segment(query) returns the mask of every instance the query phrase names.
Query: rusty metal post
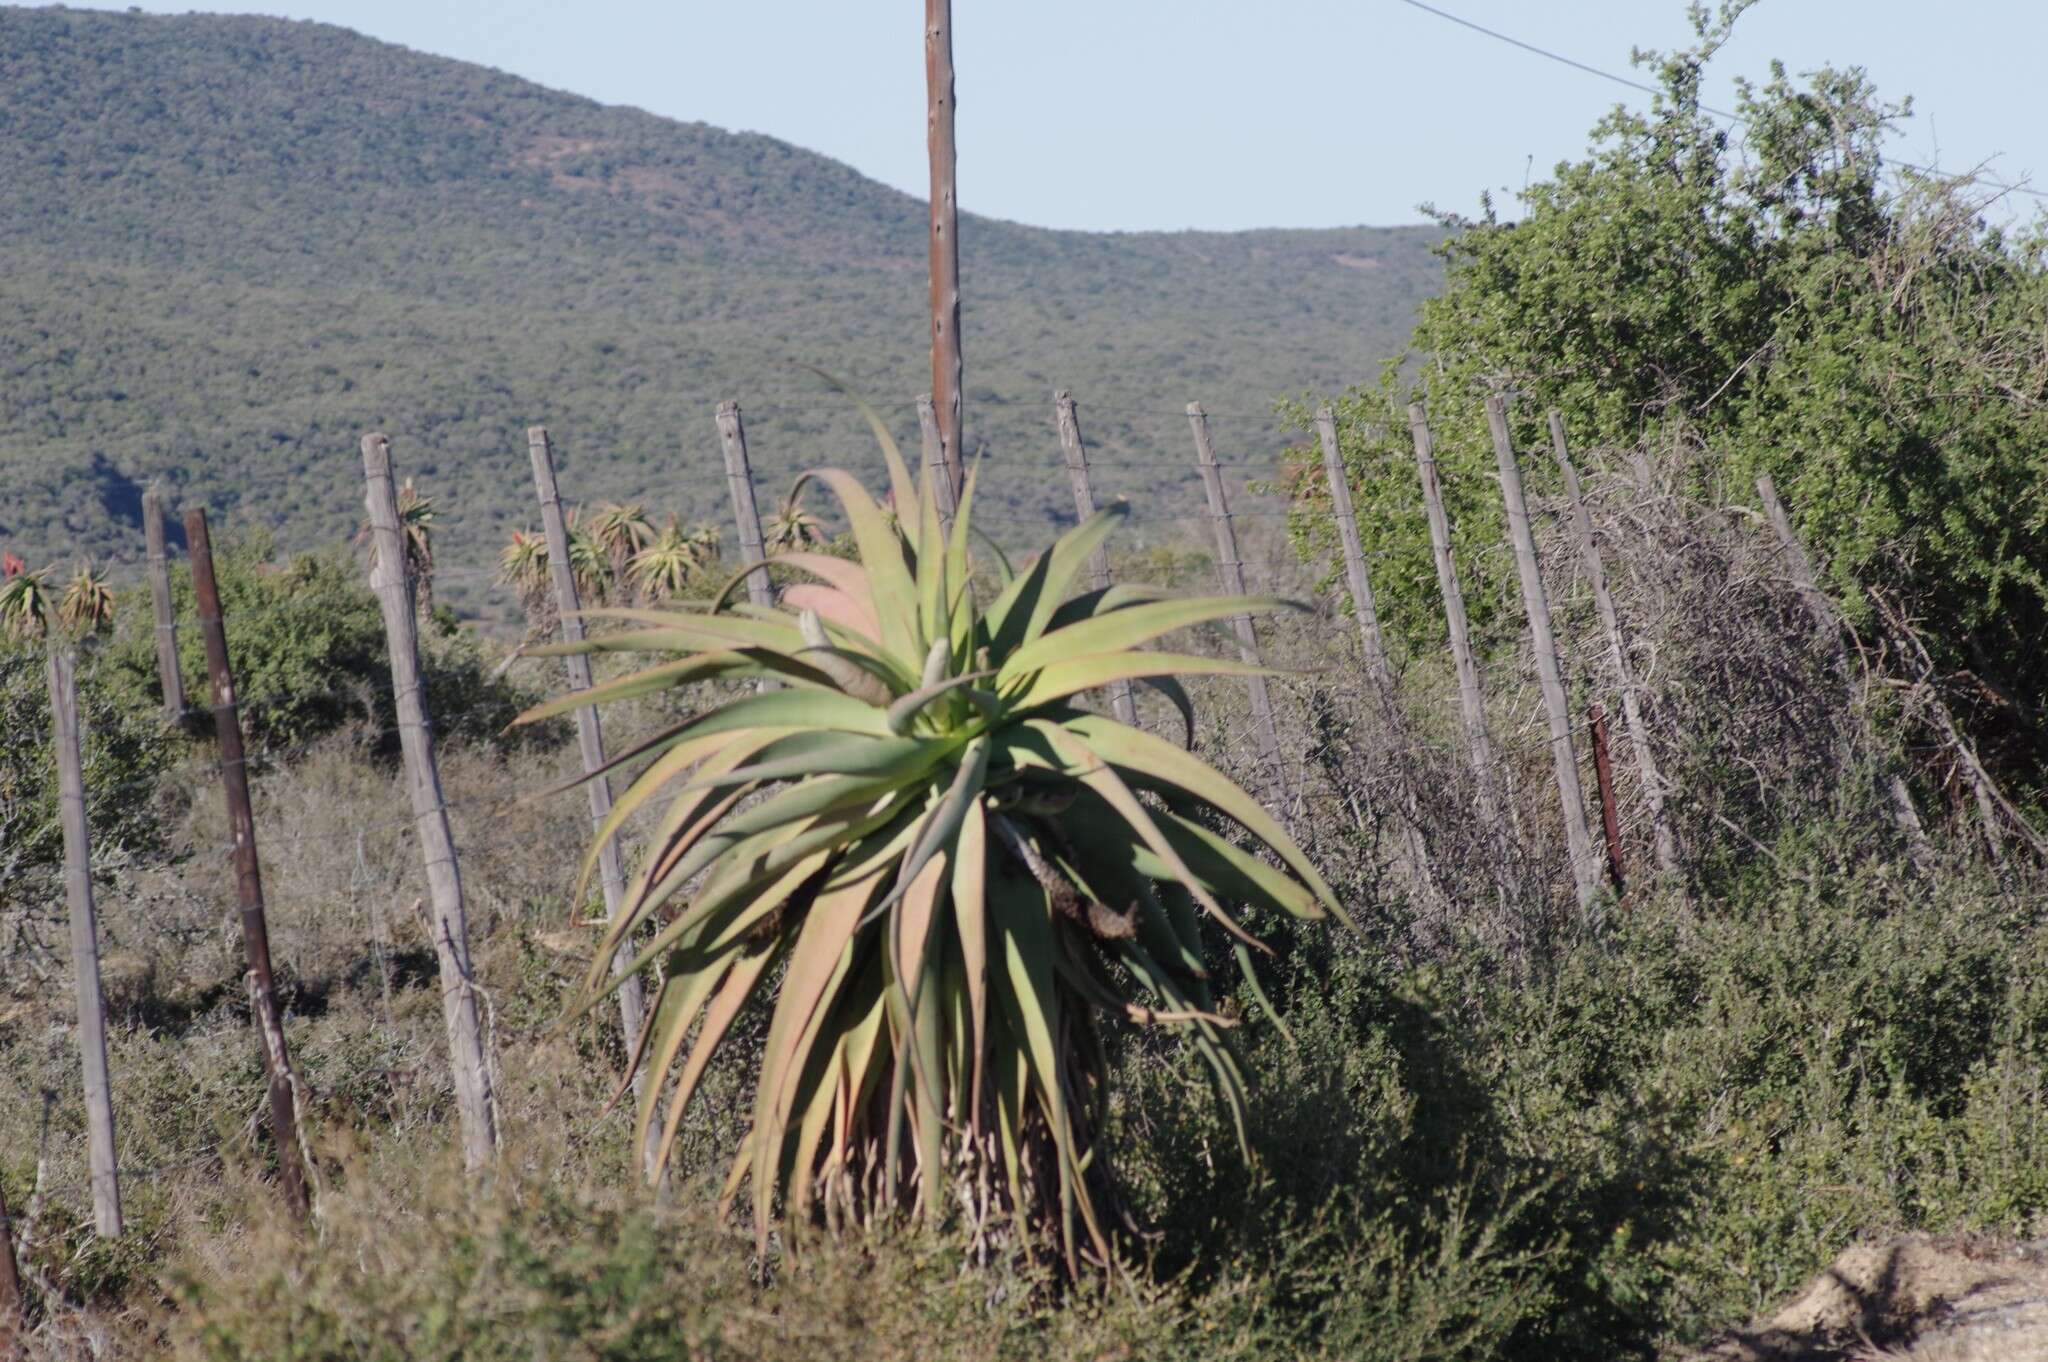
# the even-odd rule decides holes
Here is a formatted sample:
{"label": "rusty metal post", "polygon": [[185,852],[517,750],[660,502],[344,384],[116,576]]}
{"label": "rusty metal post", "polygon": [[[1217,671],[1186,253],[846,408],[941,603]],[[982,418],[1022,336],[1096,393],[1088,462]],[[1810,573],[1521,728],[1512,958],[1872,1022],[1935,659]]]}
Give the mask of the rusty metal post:
{"label": "rusty metal post", "polygon": [[1609,875],[1617,898],[1625,893],[1623,853],[1609,748],[1607,718],[1602,706],[1596,702],[1589,708],[1589,729],[1593,753],[1597,788],[1605,837]]}
{"label": "rusty metal post", "polygon": [[211,711],[229,823],[233,835],[240,923],[249,970],[252,1007],[261,1045],[283,1198],[294,1217],[303,1219],[308,1209],[293,1082],[275,991],[244,746],[204,507],[187,510],[185,523],[195,596],[211,687]]}
{"label": "rusty metal post", "polygon": [[1570,455],[1562,417],[1554,408],[1547,413],[1554,454],[1572,510],[1579,550],[1609,645],[1610,659],[1621,688],[1624,722],[1650,814],[1657,865],[1662,874],[1674,878],[1679,874],[1678,843],[1666,799],[1666,783],[1651,746],[1643,712],[1639,685],[1606,576],[1604,560]]}

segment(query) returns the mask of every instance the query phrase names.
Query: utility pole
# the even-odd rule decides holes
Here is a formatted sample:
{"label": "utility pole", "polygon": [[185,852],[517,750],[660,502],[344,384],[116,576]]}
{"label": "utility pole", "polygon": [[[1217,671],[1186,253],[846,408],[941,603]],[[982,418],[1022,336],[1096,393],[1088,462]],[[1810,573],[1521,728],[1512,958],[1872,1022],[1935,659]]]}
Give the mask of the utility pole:
{"label": "utility pole", "polygon": [[928,101],[929,209],[929,286],[931,325],[932,397],[938,419],[945,463],[953,484],[953,500],[957,503],[962,483],[963,414],[962,399],[963,364],[959,331],[960,312],[955,123],[955,87],[951,27],[951,0],[926,0],[925,48]]}

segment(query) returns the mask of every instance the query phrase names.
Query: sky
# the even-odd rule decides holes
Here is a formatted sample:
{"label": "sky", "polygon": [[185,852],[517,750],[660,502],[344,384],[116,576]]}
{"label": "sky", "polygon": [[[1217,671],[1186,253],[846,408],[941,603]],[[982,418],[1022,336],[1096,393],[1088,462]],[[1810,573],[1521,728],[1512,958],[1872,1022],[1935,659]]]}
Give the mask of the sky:
{"label": "sky", "polygon": [[[1460,26],[1405,0],[955,0],[960,202],[964,210],[1044,226],[1097,230],[1381,225],[1420,221],[1422,204],[1468,212],[1484,190],[1512,192],[1585,149],[1589,127],[1618,101],[1643,104],[1647,97]],[[676,118],[768,134],[847,162],[871,177],[922,197],[926,183],[921,2],[904,0],[271,0],[219,8],[333,22],[412,48],[496,67],[550,86]],[[1913,95],[1916,108],[1892,151],[1903,160],[1986,173],[2048,192],[2048,132],[2035,67],[2048,44],[2048,0],[1760,0],[1709,73],[1708,102],[1729,108],[1735,76],[1761,77],[1775,56],[1797,73],[1824,64],[1864,66],[1885,96]],[[1690,38],[1682,0],[1430,0],[1438,9],[1588,65],[1632,78],[1631,49],[1678,47]],[[2048,200],[2014,194],[1995,216],[2030,219]],[[190,2],[140,8],[181,13]]]}

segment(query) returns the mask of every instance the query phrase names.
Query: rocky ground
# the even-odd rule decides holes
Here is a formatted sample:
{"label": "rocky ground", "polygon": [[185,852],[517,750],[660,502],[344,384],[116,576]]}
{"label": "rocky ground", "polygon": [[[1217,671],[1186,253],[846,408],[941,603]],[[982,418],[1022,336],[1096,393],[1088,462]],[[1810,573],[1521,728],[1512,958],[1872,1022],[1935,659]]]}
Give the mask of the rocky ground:
{"label": "rocky ground", "polygon": [[1867,1359],[1898,1359],[1902,1362],[2027,1362],[2048,1358],[2048,1239],[2019,1245],[1982,1238],[1906,1236],[1880,1244],[1859,1245],[1845,1252],[1785,1308],[1753,1328],[1729,1336],[1694,1362],[1863,1362]]}

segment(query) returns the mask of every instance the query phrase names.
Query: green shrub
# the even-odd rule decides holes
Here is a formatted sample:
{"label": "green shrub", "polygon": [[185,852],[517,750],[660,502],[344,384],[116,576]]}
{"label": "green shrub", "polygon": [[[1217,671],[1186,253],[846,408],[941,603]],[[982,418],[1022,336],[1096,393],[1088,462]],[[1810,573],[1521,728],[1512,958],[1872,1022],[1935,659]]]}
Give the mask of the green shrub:
{"label": "green shrub", "polygon": [[[1195,1096],[1200,1074],[1178,1052],[1133,1044],[1123,1055],[1126,1176],[1171,1256],[1156,1266],[1205,1290],[1233,1270],[1253,1271],[1308,1340],[1402,1337],[1405,1355],[1429,1355],[1419,1338],[1471,1340],[1465,1357],[1633,1356],[1741,1323],[1798,1287],[1850,1242],[1914,1229],[2034,1235],[2048,1206],[2048,985],[2042,984],[2039,888],[1953,868],[1923,880],[1879,864],[1848,874],[1834,868],[1853,832],[1783,846],[1784,868],[1752,879],[1743,898],[1700,904],[1645,898],[1607,936],[1577,943],[1534,970],[1467,948],[1438,965],[1406,970],[1345,942],[1274,941],[1295,970],[1268,983],[1293,1035],[1255,1024],[1246,1037],[1248,1071],[1263,1075],[1252,1100],[1255,1168],[1206,1153],[1229,1148],[1230,1132]],[[1353,1244],[1348,1279],[1314,1245]],[[1378,1269],[1365,1261],[1386,1241],[1400,1250]]]}
{"label": "green shrub", "polygon": [[[55,754],[45,655],[40,644],[0,644],[0,817],[0,916],[34,902],[42,906],[63,900],[55,879],[64,855],[58,808]],[[182,746],[154,714],[128,704],[124,685],[88,652],[82,660],[77,681],[87,812],[95,868],[103,870],[163,851],[166,806],[156,784],[175,763]]]}
{"label": "green shrub", "polygon": [[[253,748],[295,748],[348,728],[366,731],[380,750],[396,751],[395,714],[388,652],[379,609],[360,564],[342,552],[304,552],[278,562],[273,538],[263,531],[224,536],[215,545],[215,564],[231,664],[241,701],[245,737]],[[428,705],[438,735],[459,739],[496,741],[501,730],[532,698],[493,674],[476,637],[459,629],[453,613],[441,607],[421,622],[420,639]],[[105,661],[123,677],[137,707],[162,703],[148,608],[140,599],[121,612],[135,624],[112,646]],[[206,663],[188,566],[179,564],[171,581],[179,620],[179,652],[190,708],[203,712],[207,705]]]}

